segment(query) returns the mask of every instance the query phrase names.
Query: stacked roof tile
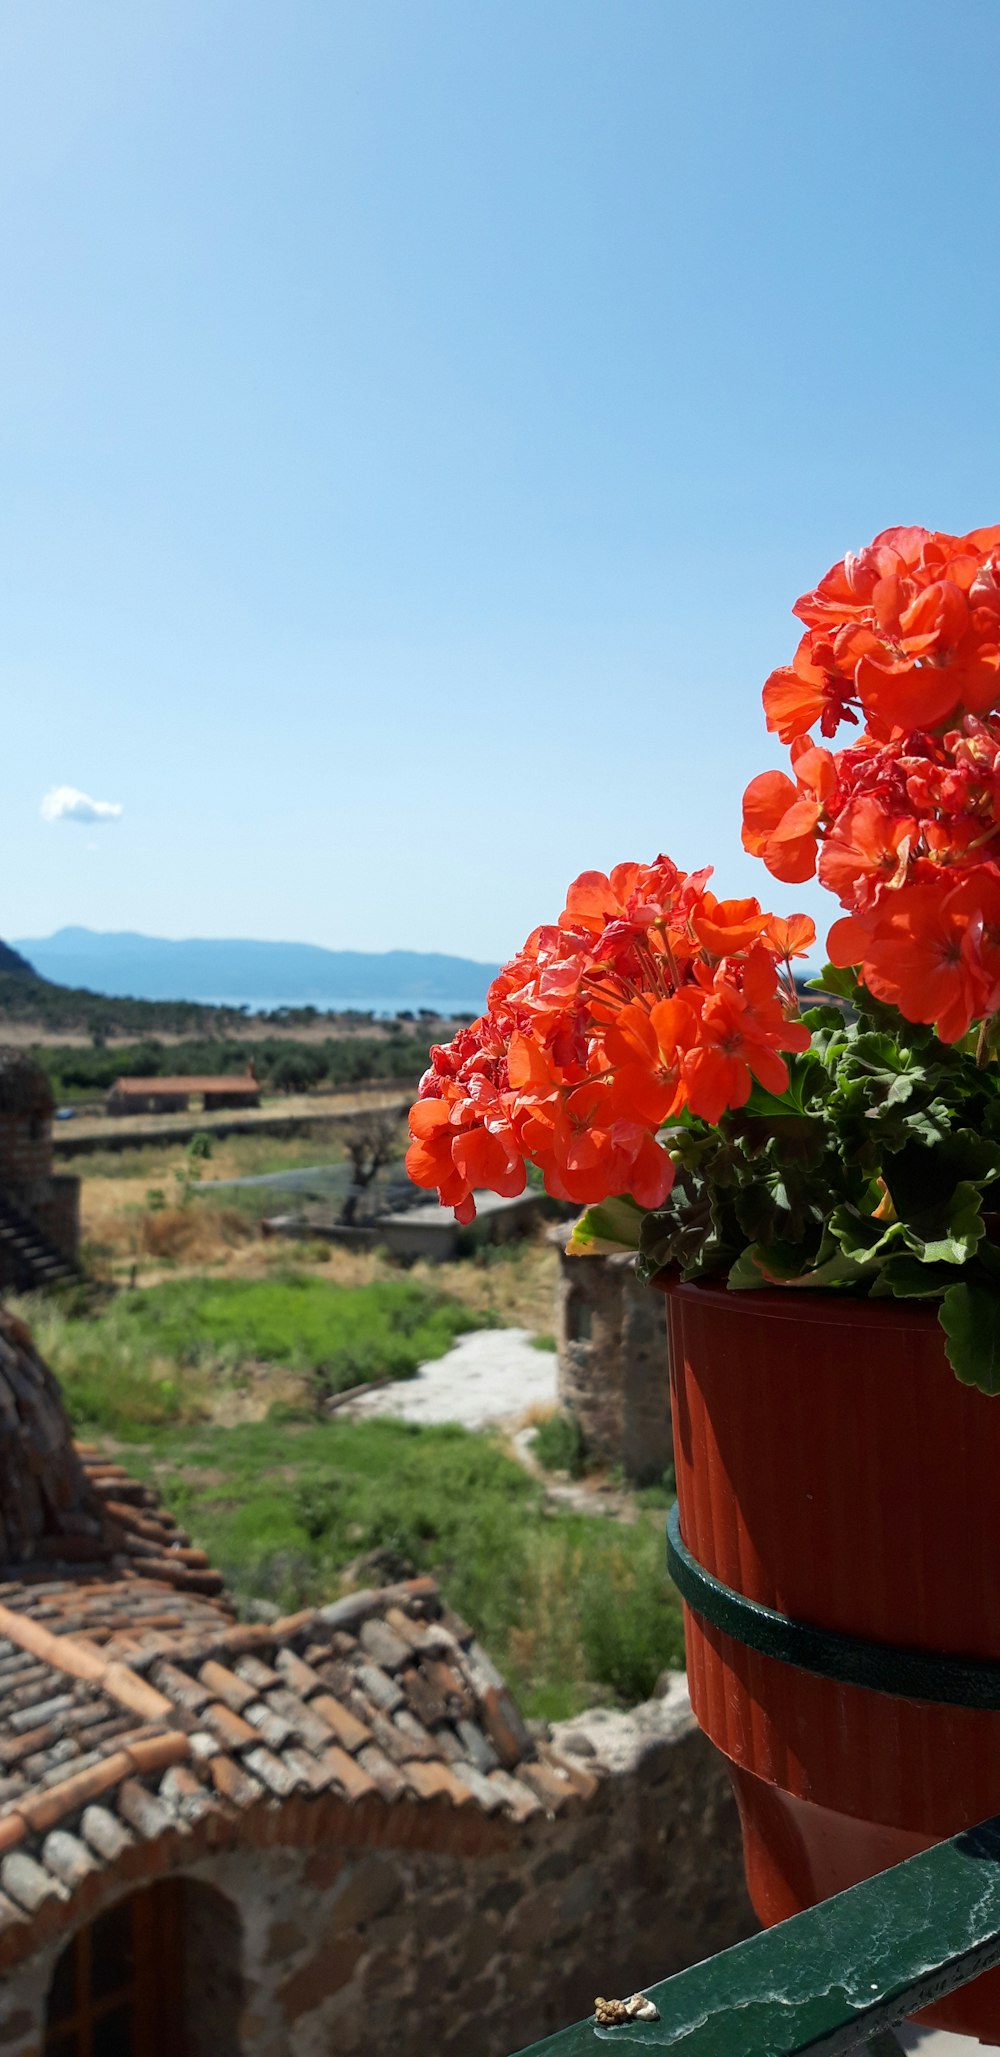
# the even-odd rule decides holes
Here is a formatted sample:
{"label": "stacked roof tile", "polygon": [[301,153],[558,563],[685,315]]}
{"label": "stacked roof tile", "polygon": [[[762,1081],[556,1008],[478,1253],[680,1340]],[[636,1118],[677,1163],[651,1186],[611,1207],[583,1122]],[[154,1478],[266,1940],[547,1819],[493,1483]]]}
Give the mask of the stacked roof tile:
{"label": "stacked roof tile", "polygon": [[[503,1680],[467,1626],[447,1606],[429,1577],[363,1592],[269,1623],[238,1623],[220,1580],[147,1490],[88,1450],[79,1459],[102,1524],[85,1560],[28,1562],[0,1579],[0,1963],[22,1953],[43,1908],[53,1914],[80,1890],[93,1897],[103,1871],[149,1876],[142,1848],[160,1843],[174,1862],[176,1839],[319,1840],[336,1810],[340,1836],[353,1817],[358,1840],[420,1840],[412,1817],[445,1812],[492,1838],[541,1813],[557,1811],[594,1787],[588,1775],[530,1737]],[[28,1349],[7,1327],[6,1348]]]}

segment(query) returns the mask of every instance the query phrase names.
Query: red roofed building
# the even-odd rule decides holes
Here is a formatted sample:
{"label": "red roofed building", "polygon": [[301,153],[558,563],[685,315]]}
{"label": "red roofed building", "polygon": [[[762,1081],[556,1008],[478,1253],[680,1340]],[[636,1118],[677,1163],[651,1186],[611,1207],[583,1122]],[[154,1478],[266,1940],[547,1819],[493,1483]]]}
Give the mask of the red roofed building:
{"label": "red roofed building", "polygon": [[187,1111],[192,1097],[201,1097],[204,1112],[260,1106],[260,1085],[251,1067],[243,1074],[198,1076],[120,1077],[106,1098],[106,1112],[115,1115],[155,1114]]}

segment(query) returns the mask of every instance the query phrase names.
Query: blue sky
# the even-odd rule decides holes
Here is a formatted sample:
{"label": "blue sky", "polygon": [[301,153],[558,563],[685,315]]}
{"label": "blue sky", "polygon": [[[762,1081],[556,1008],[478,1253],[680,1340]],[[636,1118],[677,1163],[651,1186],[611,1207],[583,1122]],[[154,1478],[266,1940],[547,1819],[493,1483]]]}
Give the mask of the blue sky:
{"label": "blue sky", "polygon": [[[836,557],[894,521],[960,529],[998,519],[999,164],[996,121],[1000,12],[993,0],[881,0],[379,0],[19,0],[0,10],[0,684],[6,778],[0,822],[0,935],[41,935],[67,922],[179,935],[294,937],[337,947],[446,949],[487,960],[512,951],[580,869],[667,850],[685,865],[716,862],[719,887],[831,914],[817,894],[776,886],[739,848],[739,795],[752,773],[781,758],[763,733],[759,685],[795,645],[790,604]],[[99,823],[42,817],[42,796],[63,785],[124,810]]]}

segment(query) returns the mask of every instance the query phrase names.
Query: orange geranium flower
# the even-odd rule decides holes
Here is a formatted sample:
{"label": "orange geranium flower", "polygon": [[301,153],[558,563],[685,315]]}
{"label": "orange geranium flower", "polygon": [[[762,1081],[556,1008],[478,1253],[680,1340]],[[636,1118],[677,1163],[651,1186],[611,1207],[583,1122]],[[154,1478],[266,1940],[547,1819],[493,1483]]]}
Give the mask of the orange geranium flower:
{"label": "orange geranium flower", "polygon": [[685,875],[663,855],[649,865],[621,865],[608,874],[586,873],[573,883],[558,925],[539,928],[491,985],[487,1015],[434,1051],[411,1117],[410,1175],[469,1220],[476,1186],[508,1194],[522,1190],[526,1161],[539,1167],[549,1193],[580,1205],[627,1193],[642,1207],[660,1207],[671,1186],[674,1162],[659,1132],[686,1105],[694,1081],[701,1106],[744,1105],[754,1076],[779,1089],[788,1076],[780,1051],[799,1047],[804,1030],[786,1016],[797,1004],[786,962],[812,941],[812,925],[802,916],[780,925],[754,899],[720,900],[709,890],[710,871]]}
{"label": "orange geranium flower", "polygon": [[766,938],[778,956],[787,963],[794,959],[807,956],[816,942],[816,931],[814,922],[807,916],[799,914],[787,917],[770,916],[767,924]]}
{"label": "orange geranium flower", "polygon": [[819,830],[837,788],[836,764],[832,754],[801,739],[792,750],[795,784],[778,770],[761,774],[748,785],[743,802],[743,844],[750,854],[760,856],[774,876],[787,883],[801,883],[815,874]]}
{"label": "orange geranium flower", "polygon": [[705,1001],[697,1046],[684,1055],[681,1067],[691,1112],[714,1125],[726,1109],[745,1106],[755,1078],[771,1093],[781,1095],[788,1086],[788,1071],[781,1049],[802,1050],[809,1046],[809,1033],[804,1024],[787,1020],[776,996],[777,977],[772,960],[763,948],[752,952],[746,966],[742,991],[722,981]]}
{"label": "orange geranium flower", "polygon": [[982,927],[975,905],[975,893],[964,885],[949,893],[936,884],[909,886],[897,893],[879,918],[864,953],[864,980],[875,997],[896,1006],[909,1021],[933,1023],[942,1042],[959,1041],[983,1008],[987,995],[981,953]]}
{"label": "orange geranium flower", "polygon": [[875,797],[863,796],[844,807],[829,829],[820,851],[818,870],[821,883],[835,893],[842,903],[861,910],[877,901],[881,892],[906,877],[909,854],[919,833],[917,821],[910,815],[894,813]]}
{"label": "orange geranium flower", "polygon": [[[857,964],[872,990],[910,1019],[931,1022],[946,1040],[955,1040],[991,1004],[990,919],[1000,861],[1000,525],[955,535],[914,527],[885,530],[867,549],[848,555],[795,607],[806,630],[791,665],[771,674],[763,691],[768,725],[790,744],[794,779],[768,771],[750,783],[744,805],[744,844],[781,880],[804,880],[815,869],[844,909],[827,942],[837,964]],[[811,728],[830,734],[838,721],[858,715],[864,724],[852,745],[835,753],[812,751]],[[958,933],[964,917],[972,924],[964,940]]]}

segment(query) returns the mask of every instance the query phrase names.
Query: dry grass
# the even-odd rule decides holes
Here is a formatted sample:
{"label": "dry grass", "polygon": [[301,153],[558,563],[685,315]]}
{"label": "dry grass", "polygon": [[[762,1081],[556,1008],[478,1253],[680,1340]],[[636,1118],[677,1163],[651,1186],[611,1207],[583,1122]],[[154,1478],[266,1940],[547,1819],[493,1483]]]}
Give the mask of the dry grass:
{"label": "dry grass", "polygon": [[544,1228],[534,1235],[496,1246],[487,1246],[475,1256],[442,1265],[415,1267],[415,1275],[437,1278],[445,1290],[478,1312],[493,1316],[500,1326],[521,1326],[536,1332],[551,1332],[559,1265],[558,1252],[547,1240]]}
{"label": "dry grass", "polygon": [[[299,1269],[319,1267],[330,1282],[351,1287],[400,1277],[400,1265],[380,1251],[355,1251],[322,1244],[289,1244],[284,1238],[262,1239],[250,1192],[242,1205],[233,1204],[235,1196],[194,1192],[186,1205],[175,1205],[192,1162],[185,1151],[143,1151],[124,1153],[120,1160],[78,1158],[74,1167],[82,1176],[81,1227],[92,1264],[112,1278],[128,1277],[134,1265],[143,1285],[169,1273],[208,1270],[251,1279],[294,1262]],[[476,1254],[444,1264],[416,1263],[408,1274],[452,1295],[469,1308],[505,1326],[518,1326],[542,1333],[552,1330],[559,1257],[541,1229],[535,1236],[484,1248]],[[284,1139],[237,1136],[214,1143],[211,1157],[201,1167],[206,1181],[296,1168],[308,1162],[335,1161],[342,1149],[327,1133],[321,1137]],[[162,1195],[162,1202],[149,1206],[150,1192]]]}
{"label": "dry grass", "polygon": [[168,1206],[154,1212],[144,1211],[138,1220],[138,1244],[141,1256],[192,1266],[213,1265],[258,1239],[254,1222],[236,1209],[219,1206]]}

